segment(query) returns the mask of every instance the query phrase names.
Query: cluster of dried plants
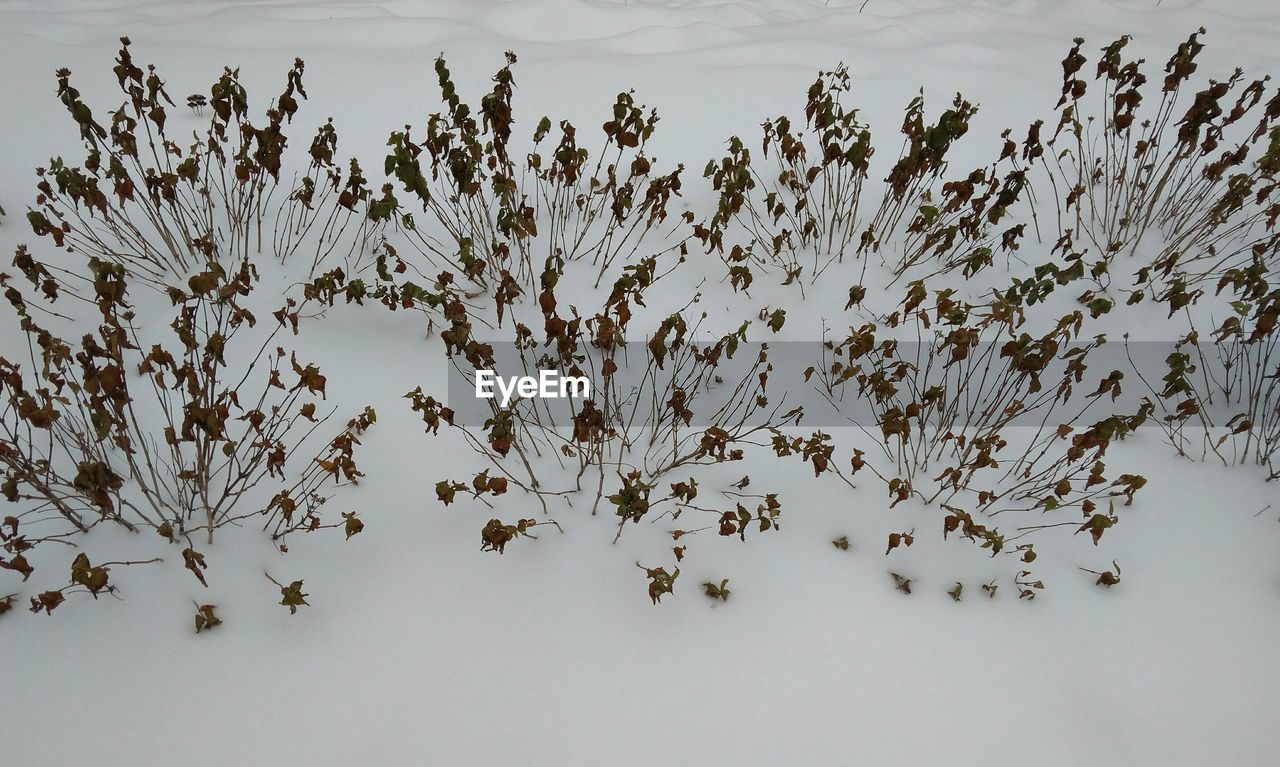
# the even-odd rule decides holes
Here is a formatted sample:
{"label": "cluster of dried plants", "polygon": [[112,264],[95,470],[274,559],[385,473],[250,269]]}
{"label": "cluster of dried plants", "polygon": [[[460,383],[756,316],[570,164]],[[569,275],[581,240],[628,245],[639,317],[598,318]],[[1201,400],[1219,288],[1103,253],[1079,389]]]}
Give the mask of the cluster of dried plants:
{"label": "cluster of dried plants", "polygon": [[[1081,334],[1087,318],[1078,309],[1063,315],[1044,332],[1032,333],[1024,309],[997,294],[978,304],[955,299],[952,289],[938,290],[930,299],[922,282],[913,282],[901,306],[881,320],[851,327],[844,338],[826,343],[823,361],[805,372],[826,398],[842,403],[860,402],[869,414],[849,420],[880,448],[882,461],[855,447],[849,473],[875,476],[886,488],[890,508],[911,499],[938,507],[943,514],[943,537],[955,533],[996,554],[1016,550],[1026,563],[1035,559],[1033,542],[1015,543],[1040,529],[1063,526],[1090,533],[1094,544],[1116,520],[1111,501],[1121,497],[1128,506],[1147,480],[1139,475],[1109,471],[1103,460],[1109,447],[1145,422],[1153,408],[1148,403],[1126,416],[1106,409],[1121,393],[1123,370],[1092,371],[1089,358],[1106,340]],[[890,535],[889,551],[912,539],[896,532]],[[779,455],[790,455],[794,447],[779,437]],[[998,521],[1015,519],[1013,532],[999,526]]]}
{"label": "cluster of dried plants", "polygon": [[[362,474],[353,460],[362,435],[376,419],[368,407],[336,430],[329,423],[337,408],[325,404],[326,378],[315,364],[303,363],[282,344],[296,330],[303,307],[289,298],[273,316],[260,321],[248,306],[259,277],[248,260],[229,273],[213,259],[182,288],[169,286],[163,299],[151,294],[131,296],[124,266],[91,256],[84,273],[50,266],[20,247],[13,261],[32,288],[24,293],[14,277],[3,280],[9,311],[27,342],[23,356],[0,358],[0,489],[17,510],[3,518],[1,567],[27,579],[42,575],[50,587],[31,600],[32,611],[53,611],[68,593],[86,590],[94,596],[116,591],[108,568],[138,562],[106,562],[88,553],[98,539],[89,535],[98,526],[112,525],[153,540],[158,555],[147,562],[178,561],[206,586],[207,548],[223,528],[257,524],[283,552],[291,534],[338,527],[351,537],[364,527],[355,511],[331,515],[324,506],[337,488],[357,483]],[[173,318],[167,327],[148,320],[157,314]]]}
{"label": "cluster of dried plants", "polygon": [[[772,369],[766,344],[743,353],[750,322],[721,336],[704,332],[696,298],[681,310],[661,317],[647,340],[635,337],[631,326],[655,325],[644,298],[671,271],[661,271],[656,257],[625,268],[595,313],[586,316],[559,296],[567,264],[549,258],[541,277],[537,302],[508,307],[514,338],[505,357],[491,343],[478,338],[464,303],[457,298],[444,309],[449,326],[441,332],[455,375],[471,390],[479,370],[535,377],[544,370],[591,381],[589,396],[559,400],[524,397],[505,404],[489,399],[483,424],[465,421],[452,409],[419,388],[406,395],[431,435],[458,435],[483,459],[485,468],[469,479],[443,478],[436,485],[437,498],[447,506],[462,495],[494,507],[496,498],[513,490],[537,501],[544,517],[507,523],[493,517],[481,532],[482,548],[502,553],[507,543],[539,524],[555,524],[552,508],[590,507],[592,516],[607,508],[617,522],[616,542],[629,523],[666,521],[673,541],[672,556],[682,561],[688,544],[684,537],[708,530],[744,541],[748,531],[776,531],[782,507],[776,492],[754,492],[747,477],[719,490],[711,502],[698,481],[703,468],[744,461],[749,451],[767,448],[771,434],[802,417],[800,408],[784,409],[767,388]],[[687,521],[707,517],[707,524]]]}
{"label": "cluster of dried plants", "polygon": [[[925,263],[931,276],[959,269],[966,278],[993,264],[996,253],[1016,251],[1026,226],[1005,220],[1026,189],[1026,171],[1020,164],[1015,146],[1004,132],[1002,153],[995,162],[950,181],[944,179],[955,144],[967,134],[977,107],[958,94],[932,124],[926,120],[923,92],[908,104],[901,127],[902,147],[881,185],[868,184],[874,151],[871,130],[844,101],[853,86],[846,67],[821,73],[808,92],[803,129],[786,116],[764,122],[760,159],[753,160],[750,148],[737,136],[731,137],[725,157],[708,163],[704,171],[718,197],[714,214],[694,230],[706,249],[724,259],[733,289],[746,290],[754,280],[753,268],[782,271],[785,284],[812,282],[845,259],[857,263],[859,281],[866,275],[867,256],[878,253],[897,278]],[[809,279],[801,279],[810,258]]]}
{"label": "cluster of dried plants", "polygon": [[636,102],[631,92],[620,92],[603,127],[602,146],[580,145],[577,128],[565,119],[554,126],[547,116],[538,121],[530,142],[524,145],[514,136],[515,53],[506,53],[506,64],[492,77],[493,87],[474,108],[462,100],[443,57],[436,59],[435,70],[444,109],[431,115],[420,140],[409,125],[389,136],[385,170],[414,203],[397,203],[393,217],[403,238],[431,269],[452,268],[468,284],[482,290],[503,286],[536,287],[537,271],[547,259],[570,262],[588,258],[597,269],[597,286],[612,266],[683,249],[684,237],[671,237],[668,206],[680,194],[682,165],[662,174],[646,148],[658,122],[657,112]]}
{"label": "cluster of dried plants", "polygon": [[[1041,121],[1033,124],[1024,149],[1053,187],[1058,227],[1064,248],[1089,261],[1088,275],[1101,287],[1132,291],[1130,300],[1138,301],[1142,289],[1165,301],[1175,281],[1190,286],[1218,279],[1230,268],[1248,266],[1257,258],[1274,258],[1276,243],[1274,225],[1280,210],[1275,174],[1280,168],[1280,137],[1275,122],[1280,116],[1280,92],[1267,93],[1269,77],[1247,81],[1239,68],[1225,81],[1211,80],[1187,99],[1198,65],[1203,29],[1180,45],[1164,66],[1159,99],[1153,110],[1145,105],[1143,59],[1126,60],[1127,35],[1103,48],[1094,73],[1101,108],[1095,115],[1085,106],[1088,83],[1081,74],[1087,61],[1080,38],[1063,61],[1063,84],[1054,133],[1041,143]],[[1112,284],[1125,276],[1112,274],[1115,267],[1133,273],[1133,284]]]}
{"label": "cluster of dried plants", "polygon": [[175,128],[174,103],[154,66],[140,67],[133,61],[128,38],[123,38],[113,71],[125,100],[102,122],[73,84],[70,69],[57,70],[57,96],[77,126],[86,154],[79,166],[56,156],[38,171],[38,195],[27,216],[34,233],[80,256],[124,265],[135,278],[163,287],[215,262],[228,271],[266,251],[282,262],[292,257],[307,258],[311,272],[329,258],[343,259],[349,271],[376,240],[390,212],[374,195],[354,158],[344,169],[337,157],[338,134],[331,120],[320,127],[309,145],[303,174],[290,179],[287,130],[307,93],[303,86],[304,62],[296,58],[282,91],[260,119],[251,116],[249,96],[236,69],[225,69],[205,98],[188,105],[210,108],[207,127],[183,137]]}

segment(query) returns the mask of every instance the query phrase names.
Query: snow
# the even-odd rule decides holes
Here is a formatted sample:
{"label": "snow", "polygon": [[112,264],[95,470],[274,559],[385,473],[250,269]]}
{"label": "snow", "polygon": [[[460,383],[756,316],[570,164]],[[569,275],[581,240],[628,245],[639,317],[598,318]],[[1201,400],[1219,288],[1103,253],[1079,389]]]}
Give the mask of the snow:
{"label": "snow", "polygon": [[[565,530],[512,545],[502,557],[478,550],[482,507],[438,504],[433,483],[464,474],[457,441],[425,435],[401,396],[414,387],[444,391],[443,347],[404,314],[337,309],[299,338],[299,355],[316,359],[329,377],[329,399],[353,411],[368,401],[380,413],[360,461],[369,477],[343,500],[361,510],[367,529],[353,540],[310,535],[285,557],[251,534],[209,548],[211,588],[203,591],[176,562],[119,574],[123,600],[77,598],[48,617],[15,612],[0,618],[2,761],[8,764],[485,764],[1264,765],[1280,747],[1273,702],[1279,690],[1280,494],[1258,469],[1179,461],[1150,429],[1108,454],[1108,462],[1152,479],[1098,549],[1066,534],[1037,543],[1046,591],[1032,602],[1018,600],[1008,577],[1015,565],[939,537],[936,509],[887,508],[880,487],[808,482],[806,465],[746,467],[782,489],[782,531],[754,538],[696,540],[673,596],[652,607],[634,563],[670,564],[661,524],[632,526],[615,546],[612,520],[576,509],[556,513]],[[987,152],[1001,129],[1047,114],[1058,96],[1062,57],[1077,34],[1095,49],[1128,32],[1149,62],[1160,62],[1199,25],[1208,28],[1201,75],[1280,72],[1280,14],[1266,3],[1238,0],[872,0],[725,0],[171,1],[0,1],[0,201],[0,253],[34,239],[21,216],[34,191],[33,167],[78,145],[54,93],[53,69],[69,65],[87,98],[116,92],[110,68],[120,35],[130,35],[138,60],[156,63],[174,96],[204,89],[224,65],[239,66],[256,103],[277,88],[294,56],[306,59],[308,94],[295,135],[333,115],[348,154],[377,172],[387,132],[437,109],[431,61],[443,51],[464,95],[483,87],[508,48],[516,51],[518,133],[545,114],[597,126],[619,90],[630,88],[663,116],[653,144],[661,166],[686,163],[686,201],[701,210],[711,194],[697,173],[734,132],[755,141],[763,118],[800,112],[815,71],[846,62],[855,76],[854,99],[886,138],[921,85],[935,108],[959,89],[982,107],[966,145]],[[279,579],[305,578],[312,606],[289,616],[262,569]],[[192,599],[217,604],[225,626],[195,637],[189,619]],[[1106,590],[1077,568],[1103,570],[1115,559],[1124,569],[1122,585]],[[916,545],[882,556],[886,533],[916,527]],[[730,601],[711,604],[697,584],[730,578]],[[917,579],[912,596],[894,590],[890,569]],[[966,599],[955,604],[944,591],[963,580]],[[982,597],[979,586],[998,577],[998,597]],[[0,343],[12,350],[17,332],[6,323]],[[828,543],[844,534],[853,546],[844,553]],[[787,293],[763,293],[750,312]],[[786,329],[804,339],[794,309]]]}

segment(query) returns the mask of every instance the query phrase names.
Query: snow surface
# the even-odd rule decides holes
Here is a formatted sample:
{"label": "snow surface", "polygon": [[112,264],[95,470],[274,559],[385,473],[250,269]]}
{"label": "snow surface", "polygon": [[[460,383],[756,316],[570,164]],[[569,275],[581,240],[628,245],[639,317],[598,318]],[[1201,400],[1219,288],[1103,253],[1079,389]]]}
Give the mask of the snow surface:
{"label": "snow surface", "polygon": [[[331,401],[374,405],[381,415],[360,461],[369,476],[346,500],[361,509],[367,531],[347,543],[339,535],[307,537],[285,558],[253,535],[209,548],[212,589],[202,591],[179,565],[120,574],[123,601],[76,599],[47,618],[13,613],[0,621],[0,756],[6,764],[457,764],[1267,765],[1280,749],[1275,707],[1280,684],[1279,492],[1256,470],[1176,461],[1152,430],[1107,457],[1153,479],[1098,550],[1066,535],[1038,542],[1047,590],[1033,602],[1015,600],[1008,562],[938,537],[936,510],[886,510],[881,490],[869,485],[854,493],[771,466],[786,506],[780,535],[698,541],[673,595],[653,608],[633,563],[661,553],[661,531],[627,533],[615,547],[610,519],[560,512],[565,531],[511,547],[503,557],[478,551],[484,511],[436,503],[434,481],[463,473],[455,442],[426,437],[400,397],[414,386],[443,390],[443,353],[409,317],[337,311],[299,343],[329,374]],[[272,92],[295,55],[306,59],[309,125],[334,115],[349,153],[377,170],[387,131],[437,109],[431,60],[444,51],[464,93],[476,93],[509,48],[518,52],[516,116],[527,129],[542,112],[593,126],[624,87],[663,114],[654,148],[663,165],[686,162],[691,203],[710,198],[696,172],[732,132],[753,136],[764,117],[798,113],[815,72],[845,61],[855,76],[854,98],[884,135],[896,127],[902,106],[922,85],[936,107],[958,89],[983,106],[970,136],[987,138],[1049,112],[1061,82],[1060,60],[1077,34],[1095,49],[1124,33],[1155,63],[1198,26],[1209,28],[1200,74],[1280,72],[1280,9],[1256,0],[876,0],[725,0],[172,1],[0,0],[0,206],[0,252],[32,238],[22,219],[37,165],[78,145],[54,93],[53,69],[69,65],[86,97],[115,92],[109,67],[120,35],[130,35],[138,60],[156,63],[174,96],[205,88],[223,65],[240,66],[253,96]],[[265,566],[280,578],[305,577],[312,607],[290,617],[260,573]],[[208,635],[192,635],[191,599],[215,603],[226,624]],[[1114,558],[1124,567],[1123,585],[1104,591],[1077,567],[1103,570]],[[886,533],[915,526],[922,532],[912,548],[881,556]],[[711,605],[696,584],[730,578],[731,601]],[[893,590],[889,569],[918,579],[910,597]],[[997,599],[978,598],[979,584],[997,576],[1003,585]],[[956,604],[943,593],[958,579],[971,596]],[[843,534],[854,544],[844,553],[828,543]]]}

